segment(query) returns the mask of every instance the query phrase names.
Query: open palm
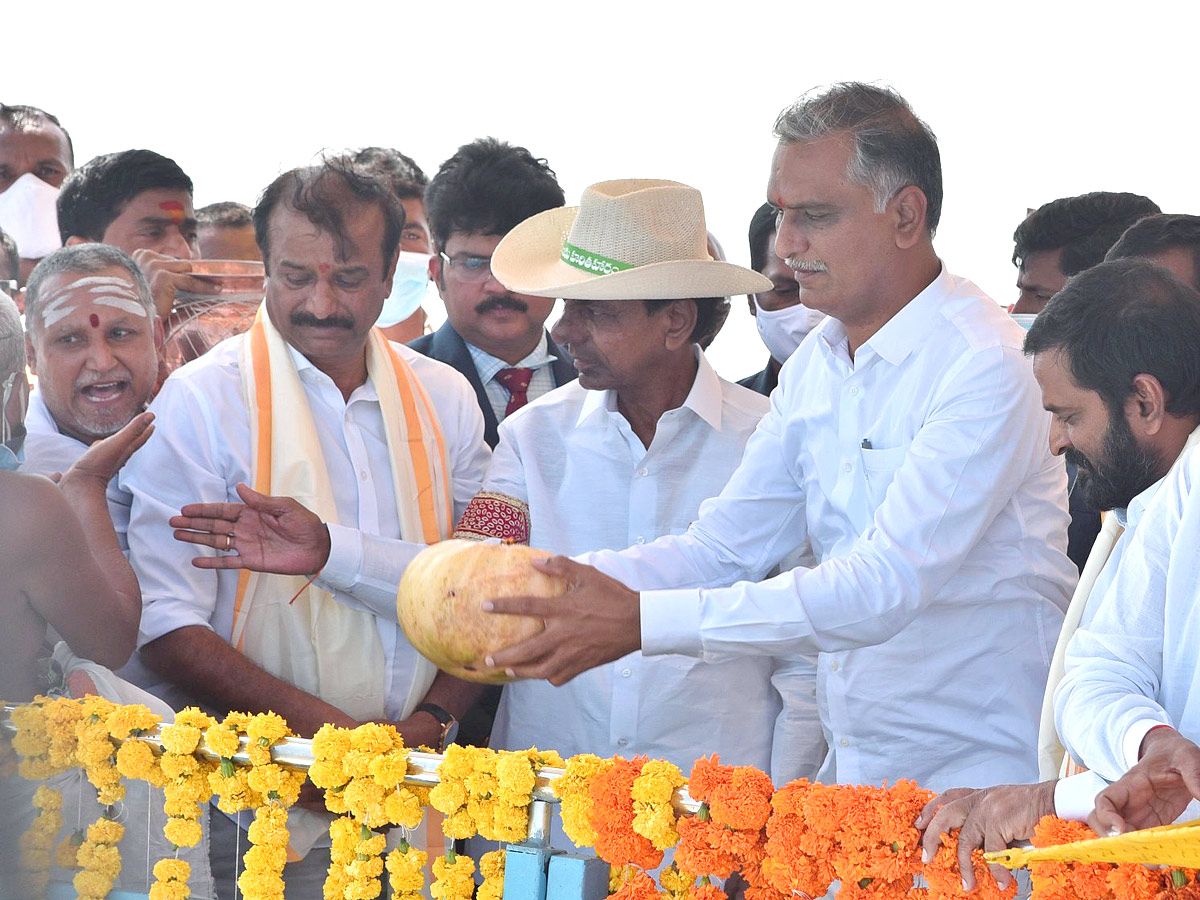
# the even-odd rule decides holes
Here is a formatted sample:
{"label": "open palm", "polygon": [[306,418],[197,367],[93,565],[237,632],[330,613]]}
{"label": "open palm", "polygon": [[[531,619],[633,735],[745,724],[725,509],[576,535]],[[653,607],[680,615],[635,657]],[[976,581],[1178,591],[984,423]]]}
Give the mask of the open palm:
{"label": "open palm", "polygon": [[264,495],[241,483],[235,488],[244,503],[200,503],[187,505],[170,522],[177,540],[230,552],[214,556],[203,555],[192,560],[195,567],[219,569],[243,568],[266,573],[309,575],[321,569],[329,555],[329,537],[327,528],[320,518],[292,498]]}

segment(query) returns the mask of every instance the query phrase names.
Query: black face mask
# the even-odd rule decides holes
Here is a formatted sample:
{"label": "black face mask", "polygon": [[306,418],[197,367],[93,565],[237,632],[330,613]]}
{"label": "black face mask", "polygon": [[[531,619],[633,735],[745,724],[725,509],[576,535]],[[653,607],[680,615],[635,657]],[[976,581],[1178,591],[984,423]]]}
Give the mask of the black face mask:
{"label": "black face mask", "polygon": [[1159,480],[1162,468],[1160,457],[1138,445],[1122,412],[1118,410],[1110,412],[1110,424],[1098,459],[1095,464],[1073,447],[1064,453],[1066,460],[1078,467],[1078,474],[1075,489],[1081,491],[1084,499],[1093,509],[1106,510],[1128,507],[1133,498]]}

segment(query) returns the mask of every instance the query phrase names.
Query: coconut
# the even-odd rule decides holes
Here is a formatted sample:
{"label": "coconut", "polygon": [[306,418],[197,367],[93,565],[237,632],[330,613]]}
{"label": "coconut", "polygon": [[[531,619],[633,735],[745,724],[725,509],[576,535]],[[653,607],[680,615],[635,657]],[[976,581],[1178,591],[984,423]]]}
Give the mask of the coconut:
{"label": "coconut", "polygon": [[521,545],[452,539],[429,546],[411,561],[402,576],[397,599],[399,621],[410,643],[441,670],[472,682],[501,683],[511,680],[501,673],[488,673],[477,668],[483,658],[496,651],[521,642],[543,631],[543,619],[517,615],[504,615],[486,612],[481,607],[485,600],[513,596],[561,597],[569,587],[566,579],[538,571],[531,564],[534,559],[549,557],[550,553]]}

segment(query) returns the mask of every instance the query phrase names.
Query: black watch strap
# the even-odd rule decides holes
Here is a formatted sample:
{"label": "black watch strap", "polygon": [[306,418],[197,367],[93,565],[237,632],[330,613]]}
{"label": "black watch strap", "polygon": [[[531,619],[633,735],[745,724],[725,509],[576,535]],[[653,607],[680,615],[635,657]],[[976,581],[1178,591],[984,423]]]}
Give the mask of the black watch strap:
{"label": "black watch strap", "polygon": [[457,734],[459,724],[457,718],[439,705],[432,703],[421,703],[414,712],[425,712],[433,716],[441,725],[441,741],[439,751],[444,751],[447,745],[453,742]]}

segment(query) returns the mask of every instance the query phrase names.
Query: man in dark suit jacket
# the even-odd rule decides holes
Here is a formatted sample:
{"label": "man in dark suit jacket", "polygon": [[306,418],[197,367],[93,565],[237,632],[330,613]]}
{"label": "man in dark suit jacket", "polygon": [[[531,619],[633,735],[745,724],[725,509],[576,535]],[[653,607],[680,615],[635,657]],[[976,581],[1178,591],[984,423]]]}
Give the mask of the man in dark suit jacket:
{"label": "man in dark suit jacket", "polygon": [[447,310],[448,320],[438,331],[409,342],[412,349],[457,368],[474,387],[485,421],[485,441],[495,448],[499,421],[528,402],[578,376],[568,354],[551,340],[544,326],[555,300],[511,293],[495,279],[490,270],[491,253],[510,229],[534,214],[563,205],[565,198],[551,168],[525,150],[487,137],[462,146],[441,168],[427,187],[425,205],[436,249],[429,268]]}

